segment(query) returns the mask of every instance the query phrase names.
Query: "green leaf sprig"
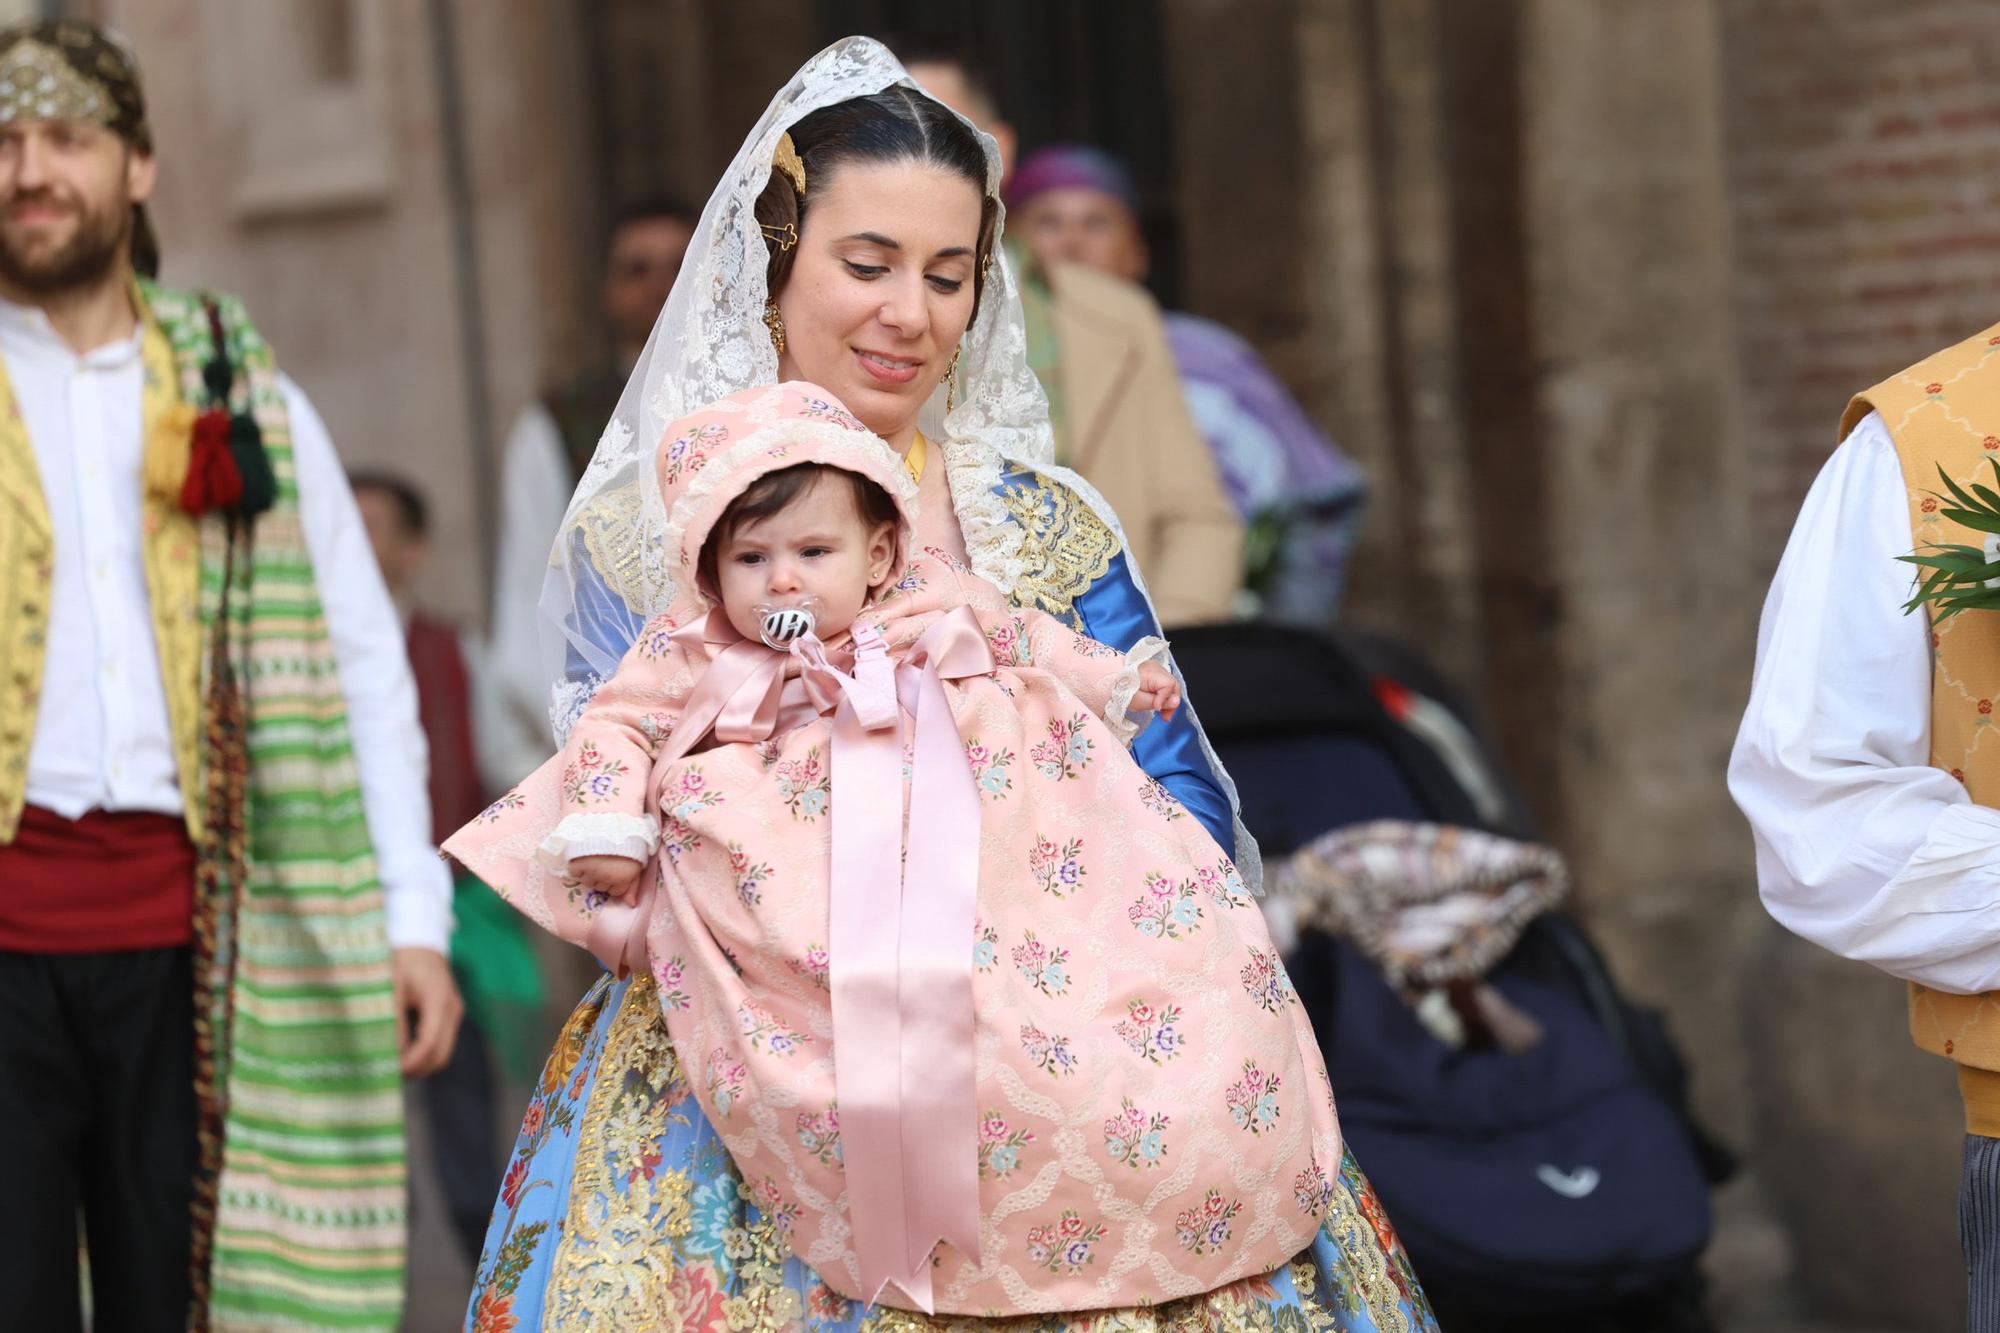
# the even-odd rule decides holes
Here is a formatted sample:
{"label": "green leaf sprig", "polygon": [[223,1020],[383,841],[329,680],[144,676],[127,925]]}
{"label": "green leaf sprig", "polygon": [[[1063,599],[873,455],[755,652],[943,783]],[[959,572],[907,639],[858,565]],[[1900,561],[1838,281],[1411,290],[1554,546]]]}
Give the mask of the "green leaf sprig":
{"label": "green leaf sprig", "polygon": [[[1927,605],[1932,608],[1934,624],[1940,624],[1965,610],[2000,609],[2000,585],[2000,566],[2000,559],[1989,560],[1983,548],[1964,544],[1932,544],[1896,559],[1929,570],[1918,590],[1902,609],[1907,614]],[[1931,493],[1940,503],[1939,513],[1945,518],[1979,532],[2000,536],[2000,491],[1974,482],[1969,490],[1953,481],[1940,465],[1938,472],[1948,494]],[[2000,459],[1987,459],[2000,484]]]}

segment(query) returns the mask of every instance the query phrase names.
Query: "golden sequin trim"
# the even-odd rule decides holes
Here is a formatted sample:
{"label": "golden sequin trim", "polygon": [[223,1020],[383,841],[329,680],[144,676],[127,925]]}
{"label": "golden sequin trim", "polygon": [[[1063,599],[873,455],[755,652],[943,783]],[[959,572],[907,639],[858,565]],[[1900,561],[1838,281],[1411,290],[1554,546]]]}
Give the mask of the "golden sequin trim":
{"label": "golden sequin trim", "polygon": [[[1374,1222],[1367,1216],[1345,1182],[1335,1182],[1321,1234],[1335,1240],[1344,1264],[1342,1290],[1329,1293],[1325,1304],[1339,1303],[1350,1313],[1366,1310],[1380,1333],[1413,1333],[1418,1326],[1409,1312],[1392,1269],[1394,1261]],[[1293,1265],[1293,1276],[1303,1304],[1310,1304],[1310,1292],[1319,1280],[1315,1264],[1301,1261]]]}
{"label": "golden sequin trim", "polygon": [[1081,632],[1085,628],[1074,604],[1107,572],[1121,549],[1115,534],[1076,493],[1035,473],[1006,483],[1000,489],[1001,502],[1022,533],[1020,554],[1024,573],[1013,588],[1016,605],[1042,610]]}
{"label": "golden sequin trim", "polygon": [[[630,486],[609,489],[576,516],[570,528],[580,533],[591,565],[615,593],[632,605],[655,605],[651,597],[663,590],[650,588],[641,544],[633,535],[639,531],[643,506],[640,487]],[[557,558],[574,559],[574,552],[556,552]]]}

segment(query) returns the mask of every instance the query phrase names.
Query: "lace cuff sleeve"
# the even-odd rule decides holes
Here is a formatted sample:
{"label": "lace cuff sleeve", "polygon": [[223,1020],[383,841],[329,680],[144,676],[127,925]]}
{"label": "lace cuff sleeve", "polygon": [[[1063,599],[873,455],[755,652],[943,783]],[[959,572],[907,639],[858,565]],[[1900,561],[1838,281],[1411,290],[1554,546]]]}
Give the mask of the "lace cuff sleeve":
{"label": "lace cuff sleeve", "polygon": [[1127,715],[1130,705],[1140,686],[1140,667],[1151,661],[1167,666],[1169,650],[1167,640],[1150,634],[1137,641],[1124,656],[1122,668],[1112,681],[1110,695],[1103,714],[1104,720],[1121,743],[1129,747],[1150,721],[1152,715],[1148,714],[1136,720]]}
{"label": "lace cuff sleeve", "polygon": [[642,862],[649,861],[657,850],[660,834],[658,822],[654,817],[612,812],[594,812],[567,815],[543,841],[537,851],[538,859],[549,869],[564,873],[574,858],[595,855],[619,856]]}

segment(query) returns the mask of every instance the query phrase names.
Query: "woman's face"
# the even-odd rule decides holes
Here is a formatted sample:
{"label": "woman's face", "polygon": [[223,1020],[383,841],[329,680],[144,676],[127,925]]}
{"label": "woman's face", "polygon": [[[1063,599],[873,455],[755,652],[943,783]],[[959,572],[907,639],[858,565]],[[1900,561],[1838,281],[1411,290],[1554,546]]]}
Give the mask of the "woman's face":
{"label": "woman's face", "polygon": [[943,376],[972,317],[982,199],[979,191],[963,177],[925,163],[840,163],[807,210],[795,262],[777,302],[784,322],[787,347],[780,364],[782,379],[810,381],[831,391],[867,426],[902,450],[914,435],[918,411]]}

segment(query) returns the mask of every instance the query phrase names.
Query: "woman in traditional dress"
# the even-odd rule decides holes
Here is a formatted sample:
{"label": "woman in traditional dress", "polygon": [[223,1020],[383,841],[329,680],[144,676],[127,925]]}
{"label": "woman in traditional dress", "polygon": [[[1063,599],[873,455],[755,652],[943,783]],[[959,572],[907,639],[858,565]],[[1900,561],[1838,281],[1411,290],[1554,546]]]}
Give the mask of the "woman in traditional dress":
{"label": "woman in traditional dress", "polygon": [[[825,386],[905,459],[919,492],[918,544],[966,562],[1019,606],[1039,609],[1122,651],[1158,629],[1140,578],[1125,558],[1117,522],[1086,483],[1054,465],[1046,405],[1029,368],[1015,280],[999,248],[998,157],[991,140],[920,92],[878,43],[850,38],[815,56],[775,98],[708,203],[681,277],[571,505],[544,594],[558,730],[563,736],[646,622],[672,605],[679,591],[662,492],[702,442],[667,438],[664,428],[695,408],[751,386],[803,379]],[[1266,1275],[1151,1308],[1089,1309],[1008,1319],[933,1316],[846,1300],[790,1250],[782,1216],[767,1216],[692,1092],[702,1064],[681,1060],[668,1035],[656,980],[599,981],[567,1023],[529,1107],[495,1212],[468,1313],[469,1328],[915,1329],[932,1327],[1433,1329],[1435,1324],[1379,1205],[1350,1158],[1342,1163],[1318,1238],[1292,1261]],[[1234,851],[1246,882],[1258,882],[1256,849],[1233,816],[1233,792],[1187,708],[1171,723],[1149,727],[1132,753],[1169,799]]]}

